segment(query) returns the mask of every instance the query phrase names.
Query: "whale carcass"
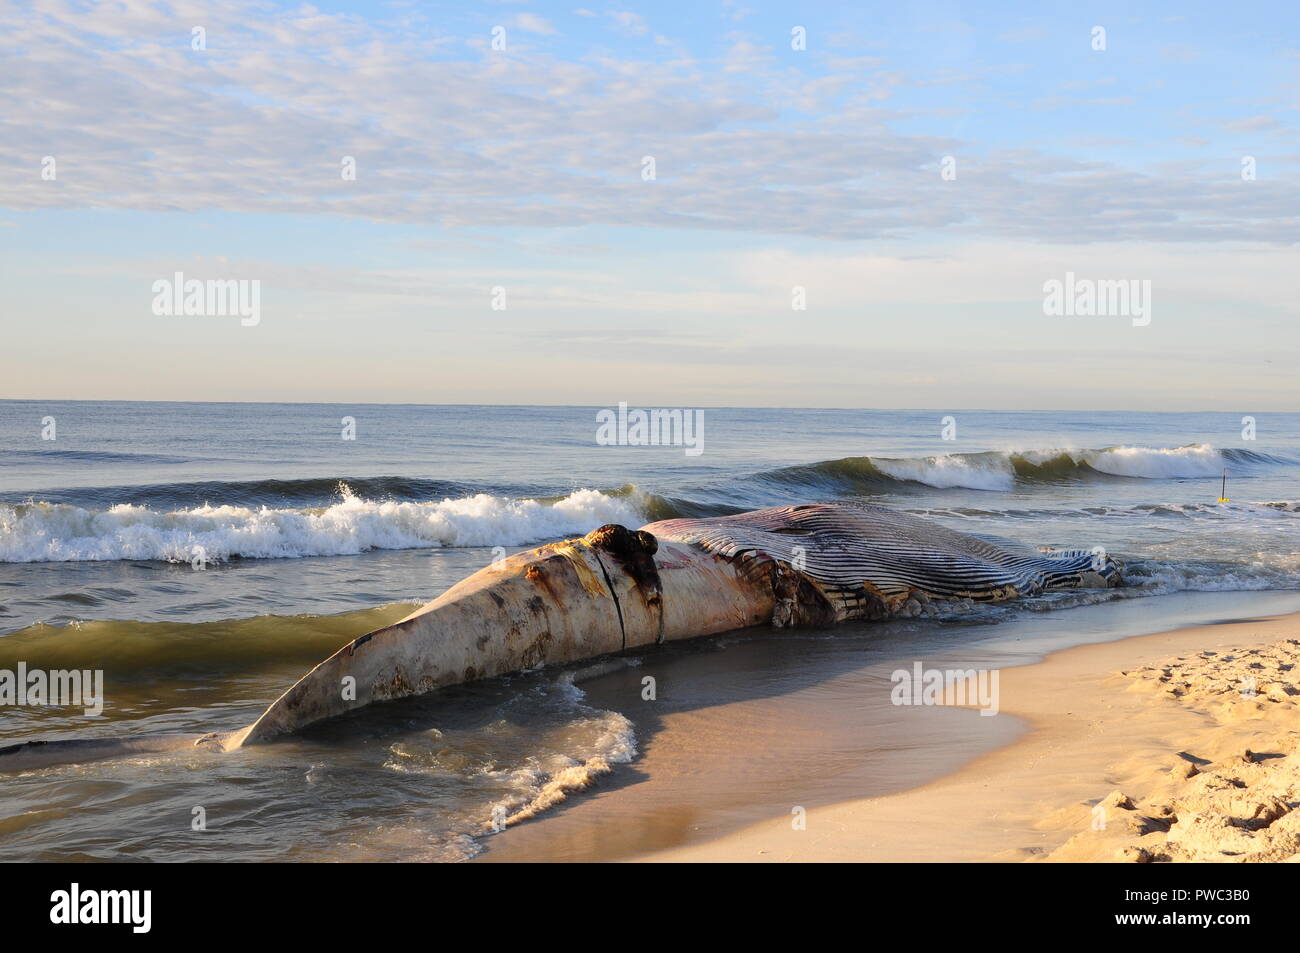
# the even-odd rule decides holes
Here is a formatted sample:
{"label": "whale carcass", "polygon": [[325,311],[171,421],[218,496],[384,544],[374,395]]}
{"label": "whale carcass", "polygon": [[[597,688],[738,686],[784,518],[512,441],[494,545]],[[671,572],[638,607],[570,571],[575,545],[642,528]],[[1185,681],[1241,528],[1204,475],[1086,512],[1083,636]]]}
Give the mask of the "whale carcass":
{"label": "whale carcass", "polygon": [[196,745],[223,750],[264,742],[374,702],[429,692],[454,684],[756,626],[820,626],[910,613],[919,601],[964,599],[998,601],[1064,588],[1101,588],[1120,584],[1120,567],[1111,557],[1094,550],[1042,552],[1005,540],[960,533],[915,516],[873,505],[839,502],[778,507],[728,516],[660,521],[633,530],[612,523],[581,537],[548,544],[493,562],[402,620],[355,639],[315,667],[272,704],[251,726],[225,734],[139,736],[126,740],[27,743],[0,750],[0,769]]}

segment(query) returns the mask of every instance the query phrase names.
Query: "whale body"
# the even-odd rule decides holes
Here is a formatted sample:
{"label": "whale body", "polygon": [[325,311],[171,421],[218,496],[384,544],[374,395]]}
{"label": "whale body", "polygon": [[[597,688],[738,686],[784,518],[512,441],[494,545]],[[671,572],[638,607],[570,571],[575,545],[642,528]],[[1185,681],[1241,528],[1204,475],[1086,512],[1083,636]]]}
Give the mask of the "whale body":
{"label": "whale body", "polygon": [[1121,568],[1114,559],[1096,550],[1041,552],[1007,540],[960,533],[915,516],[868,504],[838,502],[777,507],[729,516],[655,522],[634,530],[612,523],[581,537],[547,544],[495,561],[400,621],[355,638],[302,677],[246,729],[201,735],[154,735],[123,739],[33,742],[0,749],[0,771],[196,746],[224,751],[269,741],[372,703],[425,693],[460,683],[762,625],[817,626],[914,614],[927,601],[966,599],[993,602],[1064,588],[1101,588],[1121,584]]}

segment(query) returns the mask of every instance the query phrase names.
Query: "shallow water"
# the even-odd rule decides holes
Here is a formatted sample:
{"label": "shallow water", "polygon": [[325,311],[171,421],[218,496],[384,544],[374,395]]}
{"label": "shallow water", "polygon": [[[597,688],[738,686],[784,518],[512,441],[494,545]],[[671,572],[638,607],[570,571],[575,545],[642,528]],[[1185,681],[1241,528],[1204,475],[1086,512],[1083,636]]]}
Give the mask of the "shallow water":
{"label": "shallow water", "polygon": [[[957,529],[1008,536],[1037,546],[1104,547],[1126,563],[1131,586],[1117,591],[1062,593],[1001,607],[941,607],[936,618],[824,632],[765,634],[694,643],[601,667],[531,673],[369,710],[280,744],[217,758],[198,752],[56,768],[7,779],[0,800],[0,858],[458,859],[478,854],[493,823],[541,811],[542,821],[511,828],[501,845],[566,825],[574,792],[596,777],[602,791],[634,789],[666,720],[687,726],[663,753],[678,789],[702,792],[688,828],[735,824],[809,778],[808,802],[906,787],[951,766],[954,747],[991,741],[961,734],[962,713],[936,711],[904,721],[872,690],[874,665],[1001,637],[1045,648],[1142,624],[1159,629],[1170,600],[1149,595],[1223,591],[1245,615],[1300,589],[1300,415],[1258,415],[1256,440],[1242,440],[1240,414],[967,413],[956,415],[957,440],[941,440],[941,412],[706,409],[704,454],[689,457],[681,447],[597,446],[594,409],[38,402],[0,402],[0,664],[103,669],[108,705],[97,719],[66,709],[3,708],[0,742],[244,726],[299,676],[345,641],[399,617],[505,551],[616,521],[628,523],[827,498],[864,499],[924,515]],[[714,715],[745,706],[749,740],[770,753],[723,770],[730,719]],[[669,673],[654,707],[640,699],[649,666]],[[356,418],[356,441],[340,440],[342,417]],[[1222,469],[1228,467],[1230,504],[1217,503]],[[40,440],[44,417],[57,419],[57,440]],[[193,831],[195,808],[204,808],[208,830]]]}
{"label": "shallow water", "polygon": [[[572,798],[538,823],[513,828],[484,839],[481,860],[497,862],[550,860],[572,862],[623,860],[711,840],[743,827],[829,803],[886,796],[933,781],[1020,735],[1028,726],[1020,719],[1003,713],[989,718],[970,708],[891,705],[892,674],[916,663],[944,671],[996,671],[1037,661],[1053,650],[1155,632],[1300,610],[1300,593],[1186,593],[1021,617],[991,625],[901,621],[878,625],[851,625],[824,632],[786,632],[759,639],[731,638],[690,644],[693,654],[648,659],[630,675],[615,674],[584,684],[590,703],[628,711],[641,744],[641,756],[625,770],[601,782],[595,796]],[[645,672],[654,672],[663,690],[654,706],[630,697]],[[928,818],[915,817],[920,844]],[[861,859],[871,860],[868,842]]]}

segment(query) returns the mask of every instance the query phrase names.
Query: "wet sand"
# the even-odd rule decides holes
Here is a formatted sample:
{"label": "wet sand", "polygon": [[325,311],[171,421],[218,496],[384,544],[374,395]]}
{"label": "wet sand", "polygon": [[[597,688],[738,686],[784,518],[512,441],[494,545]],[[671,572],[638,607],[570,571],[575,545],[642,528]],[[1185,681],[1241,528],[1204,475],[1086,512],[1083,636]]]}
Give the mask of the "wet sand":
{"label": "wet sand", "polygon": [[[836,657],[798,683],[762,692],[736,651],[763,657],[756,671],[788,671],[797,660],[771,660],[772,645],[743,640],[708,665],[692,659],[699,699],[638,726],[642,755],[551,813],[490,839],[481,860],[844,861],[1120,859],[1129,838],[1156,860],[1147,818],[1172,799],[1163,784],[1189,764],[1209,765],[1247,750],[1276,754],[1284,748],[1273,735],[1290,730],[1286,689],[1258,685],[1255,692],[1286,696],[1247,717],[1244,709],[1226,723],[1213,709],[1231,681],[1243,677],[1235,661],[1212,676],[1190,661],[1187,680],[1207,675],[1216,687],[1193,695],[1169,695],[1158,678],[1133,674],[1174,659],[1222,659],[1229,650],[1273,645],[1300,635],[1300,615],[1253,619],[1248,609],[1294,608],[1294,601],[1243,593],[1075,610],[1002,628],[982,642],[952,645],[952,633],[906,648],[907,633],[871,646],[860,659]],[[895,706],[889,702],[889,672],[909,666],[912,657],[937,668],[997,668],[1001,679],[997,718],[961,707]],[[631,685],[590,685],[591,703],[625,701]],[[1156,628],[1160,619],[1198,624],[1157,635],[1123,636]],[[1267,657],[1282,685],[1290,677],[1283,647]],[[1095,805],[1119,789],[1104,810],[1108,829],[1094,832]],[[1068,638],[1045,629],[1073,628]],[[1261,816],[1279,812],[1270,801]]]}
{"label": "wet sand", "polygon": [[1268,861],[1294,859],[1300,845],[1293,807],[1300,803],[1300,714],[1292,693],[1298,691],[1293,663],[1300,658],[1300,614],[1195,627],[1057,652],[1041,663],[1003,671],[1001,681],[1002,709],[1027,719],[1033,727],[1024,737],[933,783],[889,797],[852,801],[809,811],[806,831],[793,830],[785,817],[764,822],[706,844],[649,854],[636,859],[667,861],[1157,861],[1161,860]]}
{"label": "wet sand", "polygon": [[[993,719],[997,725],[978,725],[959,710],[936,708],[901,713],[888,704],[888,685],[874,660],[892,653],[886,648],[846,633],[842,638],[791,635],[749,636],[673,649],[594,682],[582,682],[589,705],[618,710],[634,720],[640,755],[532,820],[486,839],[480,861],[598,861],[624,859],[653,848],[714,838],[789,809],[794,800],[804,806],[827,805],[872,792],[889,793],[920,785],[956,767],[994,732],[998,741],[1010,741],[1024,726],[1016,719]],[[647,674],[658,679],[659,699],[642,703],[638,693]],[[936,744],[938,739],[955,739],[955,750]]]}

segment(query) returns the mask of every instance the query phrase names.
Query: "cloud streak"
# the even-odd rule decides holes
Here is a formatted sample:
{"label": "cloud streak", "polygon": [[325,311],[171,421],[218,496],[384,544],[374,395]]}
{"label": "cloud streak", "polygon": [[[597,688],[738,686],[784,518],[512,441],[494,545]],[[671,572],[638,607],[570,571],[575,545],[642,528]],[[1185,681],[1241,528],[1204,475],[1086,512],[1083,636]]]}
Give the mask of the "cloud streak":
{"label": "cloud streak", "polygon": [[[494,52],[488,33],[461,35],[261,3],[53,3],[7,6],[0,46],[0,93],[9,105],[0,138],[0,204],[18,210],[68,208],[325,214],[392,223],[471,227],[622,225],[669,229],[712,229],[831,239],[904,239],[942,232],[962,237],[1085,243],[1110,240],[1291,242],[1300,223],[1300,188],[1294,175],[1241,182],[1236,157],[1175,168],[1141,168],[1087,158],[1066,159],[1033,149],[1001,150],[956,137],[916,132],[912,113],[891,101],[899,86],[933,84],[937,76],[904,76],[873,59],[807,56],[820,68],[798,71],[764,45],[737,36],[717,61],[657,49],[660,60],[602,55],[563,58],[520,41]],[[560,30],[536,14],[520,13],[507,22],[527,37],[549,39]],[[1258,116],[1237,124],[1238,130],[1277,133],[1280,120]],[[638,34],[649,29],[642,17],[616,16],[608,27]],[[957,158],[958,180],[943,181],[938,164],[948,154]],[[40,178],[41,158],[57,158],[57,181]],[[205,25],[207,49],[191,49],[191,27]],[[641,159],[655,156],[657,179],[642,180]],[[345,155],[356,159],[355,181],[340,174]]]}

